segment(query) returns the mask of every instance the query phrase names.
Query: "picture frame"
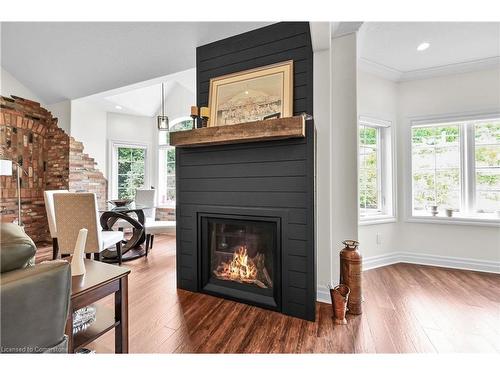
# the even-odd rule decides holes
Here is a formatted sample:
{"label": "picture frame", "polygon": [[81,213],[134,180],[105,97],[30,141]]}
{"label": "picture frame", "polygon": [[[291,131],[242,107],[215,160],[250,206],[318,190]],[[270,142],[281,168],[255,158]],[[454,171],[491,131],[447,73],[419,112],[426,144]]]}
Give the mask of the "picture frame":
{"label": "picture frame", "polygon": [[281,117],[289,117],[293,115],[293,59],[282,62],[213,78],[210,81],[209,99],[210,117],[208,126],[222,126],[262,120],[266,117],[279,113]]}
{"label": "picture frame", "polygon": [[281,113],[279,112],[275,113],[274,113],[263,117],[263,120],[278,119],[281,117]]}

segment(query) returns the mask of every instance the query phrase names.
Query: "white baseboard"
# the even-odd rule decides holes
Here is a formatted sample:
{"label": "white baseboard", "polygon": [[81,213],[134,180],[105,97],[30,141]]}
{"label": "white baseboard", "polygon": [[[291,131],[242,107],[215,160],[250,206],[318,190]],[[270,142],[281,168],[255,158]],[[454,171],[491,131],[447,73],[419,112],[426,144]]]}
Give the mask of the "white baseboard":
{"label": "white baseboard", "polygon": [[[363,258],[363,270],[367,270],[399,263],[408,263],[413,264],[435,266],[449,268],[467,270],[500,274],[500,261],[489,261],[466,258],[440,256],[421,253],[403,252],[397,252]],[[317,285],[317,301],[331,303],[328,287]]]}
{"label": "white baseboard", "polygon": [[405,252],[398,252],[363,258],[363,269],[367,270],[397,263],[407,263],[443,267],[493,273],[500,273],[500,261],[492,261],[480,260],[469,258],[451,257],[427,254],[423,253]]}
{"label": "white baseboard", "polygon": [[317,288],[317,301],[321,302],[330,303],[331,303],[330,293],[329,290],[326,286],[318,285]]}
{"label": "white baseboard", "polygon": [[386,253],[388,254],[376,255],[378,256],[364,257],[363,260],[363,270],[368,270],[397,263],[401,262],[400,261],[400,253]]}
{"label": "white baseboard", "polygon": [[450,257],[427,254],[405,252],[399,254],[400,262],[405,263],[417,264],[435,266],[458,269],[492,273],[500,274],[500,261],[493,261],[479,260],[470,258]]}

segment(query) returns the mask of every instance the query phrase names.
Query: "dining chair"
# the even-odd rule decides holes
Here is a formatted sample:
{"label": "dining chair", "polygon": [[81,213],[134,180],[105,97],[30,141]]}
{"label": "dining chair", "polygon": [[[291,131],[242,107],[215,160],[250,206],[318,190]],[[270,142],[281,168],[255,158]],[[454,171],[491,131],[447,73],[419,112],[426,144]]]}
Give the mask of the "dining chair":
{"label": "dining chair", "polygon": [[120,266],[122,262],[122,256],[121,243],[124,237],[123,232],[117,231],[103,231],[100,226],[97,202],[96,197],[94,193],[73,193],[57,194],[53,194],[59,250],[61,254],[72,254],[77,240],[78,234],[81,228],[86,228],[88,232],[85,248],[85,254],[94,254],[94,260],[101,260],[100,252],[115,245]]}
{"label": "dining chair", "polygon": [[145,215],[146,221],[151,220],[155,220],[156,210],[155,206],[156,196],[156,189],[136,189],[135,196],[135,203],[141,205],[146,206],[152,208],[144,209],[143,211]]}
{"label": "dining chair", "polygon": [[58,253],[58,249],[57,230],[55,216],[54,205],[54,201],[53,197],[55,193],[69,193],[69,190],[45,190],[44,193],[44,197],[45,205],[47,216],[49,229],[52,240],[53,252],[53,260],[57,259]]}
{"label": "dining chair", "polygon": [[145,224],[146,241],[145,245],[146,255],[147,256],[149,251],[153,246],[154,238],[155,234],[176,234],[176,221],[146,221]]}
{"label": "dining chair", "polygon": [[170,234],[175,233],[176,221],[156,221],[155,197],[156,190],[152,189],[136,189],[135,202],[142,205],[152,207],[152,209],[144,209],[145,216],[146,218],[145,223],[146,245],[145,243],[146,251],[146,257],[148,252],[153,246],[155,234]]}

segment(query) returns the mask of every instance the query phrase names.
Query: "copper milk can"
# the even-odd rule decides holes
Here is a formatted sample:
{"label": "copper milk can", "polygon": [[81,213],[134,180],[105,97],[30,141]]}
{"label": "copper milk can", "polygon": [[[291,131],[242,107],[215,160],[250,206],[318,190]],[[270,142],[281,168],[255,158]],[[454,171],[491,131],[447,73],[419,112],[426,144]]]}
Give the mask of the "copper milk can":
{"label": "copper milk can", "polygon": [[340,252],[340,280],[339,284],[344,284],[349,287],[350,291],[347,307],[349,313],[357,315],[362,313],[362,257],[358,249],[359,242],[354,240],[346,240],[342,242],[345,246]]}

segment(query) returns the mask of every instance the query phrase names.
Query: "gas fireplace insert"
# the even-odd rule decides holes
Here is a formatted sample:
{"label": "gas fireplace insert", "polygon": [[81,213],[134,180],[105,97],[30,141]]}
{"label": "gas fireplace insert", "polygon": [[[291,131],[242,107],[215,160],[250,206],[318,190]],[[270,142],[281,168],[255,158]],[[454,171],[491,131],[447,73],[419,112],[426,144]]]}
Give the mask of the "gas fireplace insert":
{"label": "gas fireplace insert", "polygon": [[281,248],[280,231],[281,219],[276,217],[262,217],[235,215],[211,214],[202,214],[200,218],[200,250],[201,268],[200,289],[207,293],[280,311],[281,291]]}

